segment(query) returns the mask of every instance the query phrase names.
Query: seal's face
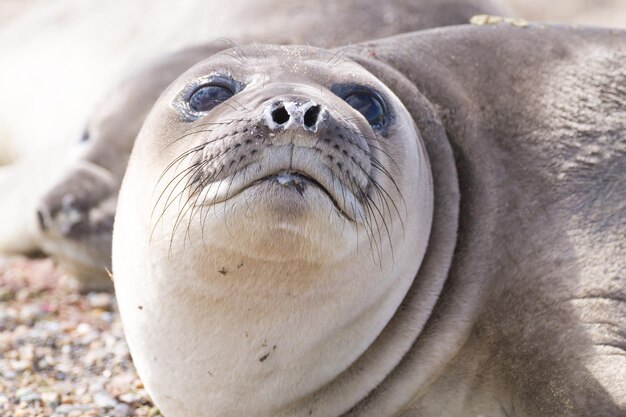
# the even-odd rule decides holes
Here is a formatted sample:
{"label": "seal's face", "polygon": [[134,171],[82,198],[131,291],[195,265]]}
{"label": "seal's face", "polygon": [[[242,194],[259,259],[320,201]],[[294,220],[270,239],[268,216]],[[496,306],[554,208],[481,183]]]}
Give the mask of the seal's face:
{"label": "seal's face", "polygon": [[412,118],[397,97],[371,73],[337,53],[310,48],[260,46],[218,54],[190,69],[165,91],[148,117],[135,145],[121,191],[114,234],[113,259],[116,292],[134,361],[151,395],[166,414],[185,407],[188,415],[277,416],[294,414],[287,410],[340,375],[366,351],[392,317],[414,279],[424,254],[430,231],[433,197],[428,160]]}
{"label": "seal's face", "polygon": [[[270,50],[231,51],[211,57],[182,76],[166,93],[164,99],[169,102],[156,117],[167,140],[156,139],[152,149],[167,155],[167,164],[163,166],[153,218],[156,227],[168,231],[157,223],[169,224],[171,234],[183,229],[189,232],[189,225],[201,222],[205,235],[226,245],[239,228],[258,237],[248,249],[262,257],[288,259],[303,257],[309,260],[328,260],[351,251],[359,243],[380,261],[382,246],[390,246],[406,215],[406,198],[420,165],[417,135],[404,107],[389,89],[361,67],[337,55],[304,48],[274,48]],[[234,243],[241,248],[242,241]]]}

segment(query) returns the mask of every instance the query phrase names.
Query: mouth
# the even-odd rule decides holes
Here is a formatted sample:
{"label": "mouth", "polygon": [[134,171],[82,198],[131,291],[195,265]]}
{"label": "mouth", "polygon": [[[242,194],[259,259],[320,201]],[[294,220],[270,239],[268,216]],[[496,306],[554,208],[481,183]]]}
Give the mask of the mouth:
{"label": "mouth", "polygon": [[[290,170],[285,170],[261,179],[254,182],[251,186],[257,183],[268,181],[273,181],[284,187],[293,189],[299,193],[302,196],[309,185],[315,186],[327,193],[325,189],[315,180],[309,176],[301,172]],[[328,195],[332,198],[332,196]]]}
{"label": "mouth", "polygon": [[339,203],[331,193],[315,179],[302,172],[290,170],[285,170],[256,181],[252,184],[250,186],[264,182],[272,181],[286,188],[292,189],[303,197],[306,189],[310,186],[318,189],[322,192],[332,201],[335,208],[341,215],[349,219],[352,219],[348,215],[342,208]]}
{"label": "mouth", "polygon": [[329,169],[323,170],[315,170],[315,173],[310,173],[304,169],[274,167],[274,169],[266,165],[253,163],[233,175],[218,181],[207,184],[202,191],[199,200],[201,205],[214,205],[228,200],[235,197],[245,191],[258,185],[272,183],[278,186],[294,191],[299,197],[306,198],[307,189],[312,188],[319,190],[331,201],[339,214],[348,220],[356,222],[363,218],[362,213],[363,207],[350,188],[343,185],[340,180]]}

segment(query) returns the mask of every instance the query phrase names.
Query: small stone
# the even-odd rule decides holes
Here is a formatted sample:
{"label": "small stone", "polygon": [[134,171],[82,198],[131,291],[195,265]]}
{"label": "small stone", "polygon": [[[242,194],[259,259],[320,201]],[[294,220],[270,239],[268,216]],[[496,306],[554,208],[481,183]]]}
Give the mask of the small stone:
{"label": "small stone", "polygon": [[65,395],[70,394],[73,390],[73,384],[72,384],[68,382],[57,382],[52,387],[56,393],[62,394]]}
{"label": "small stone", "polygon": [[473,16],[470,20],[470,24],[475,25],[481,26],[486,25],[492,25],[501,23],[504,19],[500,16],[498,16],[482,14],[483,15],[477,15]]}
{"label": "small stone", "polygon": [[64,415],[72,411],[72,405],[68,404],[62,404],[55,408],[54,412],[58,414]]}
{"label": "small stone", "polygon": [[20,310],[18,314],[18,319],[21,323],[25,323],[29,325],[33,324],[38,318],[42,316],[42,313],[38,307],[31,305],[24,305]]}
{"label": "small stone", "polygon": [[98,407],[103,408],[112,408],[116,406],[117,402],[111,396],[107,391],[98,391],[93,396],[94,402]]}
{"label": "small stone", "polygon": [[90,381],[88,389],[89,392],[94,394],[102,391],[106,392],[104,388],[104,383],[102,380],[98,379],[96,380]]}
{"label": "small stone", "polygon": [[26,399],[30,398],[35,395],[40,397],[36,392],[29,388],[25,387],[21,388],[19,388],[16,393],[16,398],[20,401],[29,401]]}
{"label": "small stone", "polygon": [[29,344],[28,345],[22,346],[19,350],[19,355],[21,360],[30,362],[34,359],[35,355],[35,349],[33,345]]}
{"label": "small stone", "polygon": [[89,390],[87,385],[81,385],[79,386],[74,388],[74,393],[79,396],[81,396],[87,393]]}
{"label": "small stone", "polygon": [[27,395],[25,395],[20,398],[20,402],[28,403],[29,404],[37,401],[41,401],[42,398],[40,394],[34,392]]}
{"label": "small stone", "polygon": [[148,415],[148,417],[162,417],[159,409],[155,407],[152,407],[149,412]]}
{"label": "small stone", "polygon": [[524,19],[520,18],[513,18],[497,16],[489,15],[476,15],[471,18],[470,21],[471,24],[480,26],[487,25],[496,25],[501,23],[505,23],[517,27],[524,28],[529,26],[529,22]]}
{"label": "small stone", "polygon": [[88,302],[90,307],[95,309],[110,310],[112,307],[113,302],[113,298],[112,294],[106,293],[89,293],[87,297]]}
{"label": "small stone", "polygon": [[58,322],[48,321],[41,321],[37,323],[37,327],[49,332],[58,332],[62,329]]}
{"label": "small stone", "polygon": [[131,407],[128,405],[124,403],[117,403],[113,409],[113,416],[116,417],[130,417],[133,415],[133,411]]}
{"label": "small stone", "polygon": [[28,300],[30,298],[31,294],[31,289],[29,288],[22,288],[24,289],[19,289],[16,293],[16,300],[21,301],[23,302]]}
{"label": "small stone", "polygon": [[135,375],[128,373],[113,376],[110,381],[107,385],[108,390],[112,395],[117,396],[121,395],[129,391],[133,387],[133,383],[135,379]]}
{"label": "small stone", "polygon": [[100,315],[100,319],[108,324],[112,324],[115,318],[115,317],[111,312],[105,311]]}
{"label": "small stone", "polygon": [[105,349],[99,348],[98,348],[90,350],[84,357],[83,360],[85,364],[90,365],[100,364],[109,353]]}
{"label": "small stone", "polygon": [[15,371],[11,370],[5,370],[1,373],[3,377],[9,380],[16,378],[17,374]]}
{"label": "small stone", "polygon": [[13,370],[19,372],[31,369],[33,365],[31,361],[21,360],[17,361],[13,360],[10,363]]}
{"label": "small stone", "polygon": [[0,288],[0,302],[6,302],[11,300],[15,297],[15,293],[11,290],[7,288]]}
{"label": "small stone", "polygon": [[86,333],[82,333],[81,336],[75,343],[79,345],[88,345],[92,343],[92,342],[96,342],[94,345],[99,346],[103,343],[99,340],[100,336],[99,332],[94,329],[92,329]]}
{"label": "small stone", "polygon": [[86,335],[92,332],[92,328],[89,324],[85,323],[80,323],[76,328],[76,330],[75,330],[78,335]]}
{"label": "small stone", "polygon": [[68,414],[72,412],[78,411],[80,413],[87,411],[91,409],[91,407],[87,405],[73,404],[61,404],[60,406],[56,407],[54,411],[55,413],[64,414]]}
{"label": "small stone", "polygon": [[141,401],[141,397],[139,395],[131,393],[127,393],[119,396],[120,401],[130,404],[135,402],[139,402]]}
{"label": "small stone", "polygon": [[115,345],[113,352],[116,356],[121,357],[126,357],[130,355],[129,350],[125,342],[121,341]]}
{"label": "small stone", "polygon": [[45,405],[51,408],[55,408],[59,405],[60,401],[60,395],[56,392],[49,391],[51,392],[46,392],[42,393],[42,400],[44,401]]}

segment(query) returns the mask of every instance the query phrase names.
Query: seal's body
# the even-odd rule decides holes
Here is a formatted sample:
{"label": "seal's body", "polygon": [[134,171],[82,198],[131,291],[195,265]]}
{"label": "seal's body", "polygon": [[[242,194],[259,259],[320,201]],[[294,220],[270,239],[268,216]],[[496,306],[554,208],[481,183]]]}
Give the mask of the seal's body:
{"label": "seal's body", "polygon": [[622,416],[625,410],[626,384],[624,323],[626,188],[620,178],[626,168],[626,71],[626,36],[625,32],[501,24],[440,29],[358,45],[344,53],[307,47],[246,47],[215,55],[190,69],[165,91],[146,120],[133,151],[121,191],[114,236],[113,263],[116,292],[129,345],[140,376],[159,408],[168,416],[468,416]]}
{"label": "seal's body", "polygon": [[[85,290],[104,288],[111,285],[106,269],[110,269],[111,232],[119,187],[134,139],[147,113],[166,86],[187,69],[207,56],[242,42],[268,42],[276,44],[307,44],[313,46],[334,47],[410,31],[447,25],[467,23],[475,13],[502,13],[502,7],[489,0],[419,1],[395,0],[382,3],[372,0],[331,1],[321,0],[310,2],[265,0],[253,2],[241,0],[220,11],[210,25],[200,24],[202,19],[209,19],[203,6],[203,13],[195,13],[191,21],[184,21],[186,29],[196,22],[207,40],[221,36],[234,36],[237,42],[225,40],[194,47],[166,56],[137,71],[120,86],[107,94],[89,122],[81,143],[74,146],[82,148],[82,156],[63,167],[60,178],[49,185],[37,205],[39,222],[35,222],[35,215],[21,205],[13,210],[30,215],[31,225],[17,230],[34,230],[34,233],[0,233],[0,249],[22,251],[24,247],[41,248],[58,259],[80,279]],[[169,44],[156,43],[158,39],[144,39],[145,45],[136,40],[123,48],[141,48],[132,58],[143,57],[153,46],[165,51]],[[190,35],[182,31],[180,36],[171,36],[179,44]],[[0,222],[0,231],[17,226],[14,221],[4,227]],[[336,61],[348,50],[348,46],[337,53]],[[93,89],[80,88],[80,93],[93,93]],[[70,102],[85,104],[86,100],[74,100]],[[159,10],[151,5],[150,14]],[[15,189],[26,189],[17,182]],[[159,33],[172,25],[169,21]],[[115,50],[116,57],[126,55]],[[107,62],[107,69],[116,66]],[[79,88],[78,81],[71,88]],[[238,57],[245,61],[246,55]]]}

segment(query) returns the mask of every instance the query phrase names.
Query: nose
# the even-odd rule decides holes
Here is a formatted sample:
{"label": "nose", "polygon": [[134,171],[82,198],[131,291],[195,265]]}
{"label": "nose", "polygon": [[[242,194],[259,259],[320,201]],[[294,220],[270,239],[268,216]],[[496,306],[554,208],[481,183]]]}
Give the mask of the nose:
{"label": "nose", "polygon": [[38,224],[41,231],[47,231],[49,227],[49,219],[50,217],[48,211],[45,207],[39,207],[36,212]]}
{"label": "nose", "polygon": [[77,203],[72,195],[63,195],[62,199],[44,198],[37,209],[37,218],[39,227],[42,232],[50,232],[58,234],[62,236],[69,236],[79,223],[84,222],[87,214],[84,209],[79,208]]}
{"label": "nose", "polygon": [[302,129],[312,132],[316,132],[319,125],[326,117],[327,111],[323,106],[313,101],[298,102],[298,101],[281,100],[267,105],[264,114],[266,124],[271,130],[280,129]]}

